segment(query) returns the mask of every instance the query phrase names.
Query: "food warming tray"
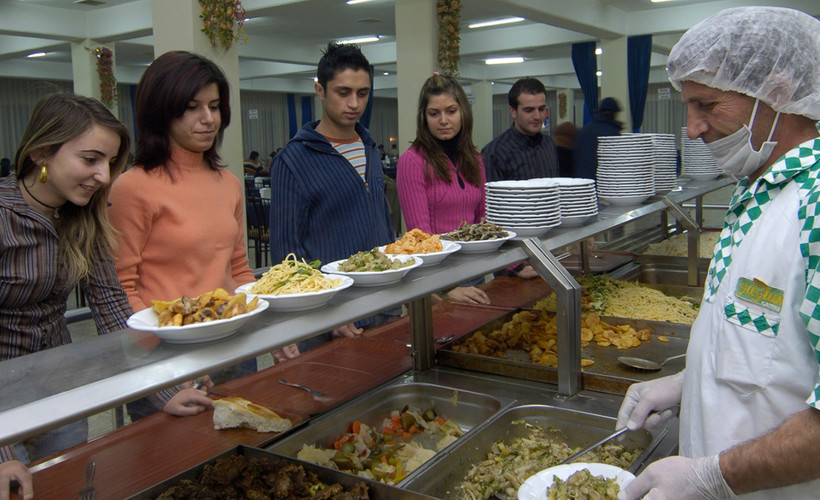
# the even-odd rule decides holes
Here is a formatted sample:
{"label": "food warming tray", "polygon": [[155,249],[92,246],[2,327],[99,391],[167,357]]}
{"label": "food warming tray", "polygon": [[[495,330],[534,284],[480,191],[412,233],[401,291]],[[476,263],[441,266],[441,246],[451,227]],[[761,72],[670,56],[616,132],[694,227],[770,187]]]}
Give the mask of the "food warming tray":
{"label": "food warming tray", "polygon": [[150,488],[130,497],[129,500],[153,499],[183,479],[196,479],[200,476],[206,465],[212,463],[221,458],[238,454],[251,458],[263,458],[269,461],[280,460],[301,465],[305,470],[316,473],[320,481],[326,484],[340,484],[349,490],[357,483],[363,481],[368,485],[370,500],[434,500],[426,495],[409,491],[404,491],[399,488],[364,478],[361,478],[267,451],[245,446],[238,446]]}
{"label": "food warming tray", "polygon": [[[493,396],[434,384],[409,382],[411,383],[386,386],[358,398],[309,422],[304,428],[272,443],[267,449],[276,453],[295,458],[304,443],[324,447],[344,434],[349,423],[358,420],[369,426],[380,429],[384,419],[389,416],[392,410],[400,410],[405,406],[413,406],[424,410],[432,405],[437,414],[453,421],[469,436],[470,429],[485,422],[501,409],[501,403]],[[409,474],[399,485],[414,475],[415,471]],[[452,443],[440,453],[450,448]]]}
{"label": "food warming tray", "polygon": [[[543,405],[523,405],[510,408],[495,416],[490,422],[458,441],[448,454],[437,457],[422,466],[412,478],[402,484],[403,488],[438,498],[452,498],[472,465],[485,459],[493,443],[500,440],[508,444],[515,438],[524,436],[528,433],[524,425],[514,425],[513,421],[523,421],[545,428],[557,429],[563,434],[571,447],[583,447],[595,442],[611,433],[615,426],[615,419],[576,410]],[[652,431],[641,430],[625,434],[623,443],[628,450],[640,447],[645,449],[627,470],[636,474],[667,433],[667,429],[663,427]]]}
{"label": "food warming tray", "polygon": [[[640,357],[660,362],[670,356],[685,353],[688,345],[690,325],[675,323],[601,316],[601,320],[612,325],[628,324],[637,329],[649,328],[653,338],[634,348],[620,350],[613,346],[603,347],[591,342],[582,349],[582,356],[593,359],[595,364],[582,370],[582,388],[623,395],[632,383],[674,374],[683,368],[684,361],[670,362],[659,371],[651,372],[628,367],[617,361],[618,356]],[[530,363],[528,352],[521,350],[506,350],[507,359],[453,351],[453,346],[465,343],[475,331],[438,349],[436,353],[437,362],[441,365],[500,375],[557,383],[558,377],[556,368]],[[521,310],[515,310],[491,322],[479,329],[487,333],[500,327]],[[658,341],[658,335],[666,336],[670,342]]]}

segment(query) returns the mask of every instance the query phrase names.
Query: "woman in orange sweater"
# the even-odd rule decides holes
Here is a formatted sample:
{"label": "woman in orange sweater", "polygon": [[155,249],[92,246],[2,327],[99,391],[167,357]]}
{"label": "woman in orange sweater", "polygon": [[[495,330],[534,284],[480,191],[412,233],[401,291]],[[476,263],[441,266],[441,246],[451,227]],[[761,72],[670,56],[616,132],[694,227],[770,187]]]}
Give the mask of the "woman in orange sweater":
{"label": "woman in orange sweater", "polygon": [[[244,206],[241,181],[221,164],[218,148],[231,118],[228,83],[222,71],[212,61],[188,52],[174,51],[159,56],[143,74],[136,91],[135,116],[138,140],[134,167],[124,173],[113,185],[110,196],[109,219],[118,233],[117,274],[134,312],[150,307],[152,299],[172,300],[181,296],[195,296],[216,288],[223,288],[231,293],[237,286],[254,281],[253,271],[249,268],[244,239]],[[179,386],[154,395],[128,407],[133,420],[161,408],[175,415],[197,414],[212,405],[205,392],[191,387]],[[239,376],[256,370],[256,362],[252,359],[234,367],[224,378]]]}

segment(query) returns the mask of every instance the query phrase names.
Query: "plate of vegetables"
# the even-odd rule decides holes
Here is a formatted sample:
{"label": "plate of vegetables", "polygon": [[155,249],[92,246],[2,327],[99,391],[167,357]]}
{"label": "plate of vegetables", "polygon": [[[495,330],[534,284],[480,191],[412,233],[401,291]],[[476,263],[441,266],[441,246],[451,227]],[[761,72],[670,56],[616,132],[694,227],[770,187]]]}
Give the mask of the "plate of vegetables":
{"label": "plate of vegetables", "polygon": [[422,265],[422,259],[417,256],[402,255],[388,256],[377,249],[359,252],[346,259],[333,262],[323,265],[321,269],[324,273],[342,275],[352,278],[355,286],[370,287],[387,285],[396,283],[412,270]]}
{"label": "plate of vegetables", "polygon": [[616,500],[621,489],[626,487],[635,477],[632,473],[618,467],[601,463],[575,463],[560,465],[546,469],[528,478],[518,490],[518,500],[548,500],[572,498],[597,498],[603,500]]}
{"label": "plate of vegetables", "polygon": [[470,224],[462,223],[457,230],[446,233],[440,235],[442,241],[450,241],[457,242],[461,247],[461,252],[466,253],[483,253],[495,251],[507,241],[515,237],[516,233],[506,230],[498,224],[490,223],[483,223]]}

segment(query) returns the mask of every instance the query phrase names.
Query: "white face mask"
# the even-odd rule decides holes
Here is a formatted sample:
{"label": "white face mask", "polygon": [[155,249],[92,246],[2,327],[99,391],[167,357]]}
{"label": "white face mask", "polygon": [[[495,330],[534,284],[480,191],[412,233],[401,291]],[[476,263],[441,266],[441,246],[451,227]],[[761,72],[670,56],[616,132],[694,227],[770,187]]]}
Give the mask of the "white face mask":
{"label": "white face mask", "polygon": [[737,131],[727,136],[707,144],[715,159],[718,167],[740,179],[748,176],[756,171],[768,160],[777,144],[777,141],[771,141],[780,113],[777,112],[767,139],[761,146],[759,151],[754,150],[751,142],[752,138],[751,126],[753,125],[759,101],[756,100],[749,125],[745,125]]}

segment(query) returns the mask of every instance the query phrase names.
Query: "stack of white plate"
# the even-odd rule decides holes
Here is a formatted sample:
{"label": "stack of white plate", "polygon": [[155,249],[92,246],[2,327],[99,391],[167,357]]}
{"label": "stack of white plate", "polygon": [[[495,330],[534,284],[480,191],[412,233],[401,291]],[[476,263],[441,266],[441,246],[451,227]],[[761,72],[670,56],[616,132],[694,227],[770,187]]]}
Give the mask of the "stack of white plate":
{"label": "stack of white plate", "polygon": [[696,180],[711,180],[717,178],[722,172],[718,167],[712,154],[702,139],[690,140],[687,135],[686,127],[682,127],[682,168],[681,175]]}
{"label": "stack of white plate", "polygon": [[646,134],[631,134],[616,136],[604,136],[598,138],[598,152],[597,189],[599,198],[613,205],[632,205],[639,204],[655,194],[654,167],[654,149],[652,137]]}
{"label": "stack of white plate", "polygon": [[654,171],[655,193],[665,193],[675,188],[675,183],[677,176],[677,153],[676,138],[674,134],[668,134],[654,133],[649,135],[653,137],[654,151]]}
{"label": "stack of white plate", "polygon": [[598,205],[597,196],[595,188],[595,181],[591,179],[561,177],[553,179],[559,184],[559,191],[561,214],[561,225],[579,225],[598,214]]}
{"label": "stack of white plate", "polygon": [[522,237],[538,236],[543,234],[561,223],[561,214],[559,184],[553,179],[542,178],[518,181],[496,181],[486,183],[486,221],[501,225],[504,229],[515,232],[517,236]]}

